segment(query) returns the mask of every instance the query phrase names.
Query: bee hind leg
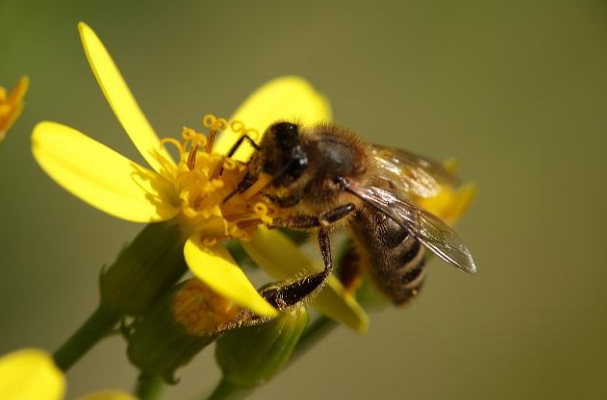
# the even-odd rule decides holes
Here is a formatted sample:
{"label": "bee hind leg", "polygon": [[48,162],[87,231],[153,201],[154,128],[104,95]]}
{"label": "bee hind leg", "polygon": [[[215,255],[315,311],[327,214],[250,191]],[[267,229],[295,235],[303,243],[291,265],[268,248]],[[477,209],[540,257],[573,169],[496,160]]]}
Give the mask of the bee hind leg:
{"label": "bee hind leg", "polygon": [[324,285],[333,268],[330,244],[330,237],[327,229],[321,228],[318,234],[318,239],[324,263],[324,270],[320,272],[310,275],[287,284],[274,286],[265,289],[260,293],[267,301],[279,310],[284,310],[303,301],[309,301]]}

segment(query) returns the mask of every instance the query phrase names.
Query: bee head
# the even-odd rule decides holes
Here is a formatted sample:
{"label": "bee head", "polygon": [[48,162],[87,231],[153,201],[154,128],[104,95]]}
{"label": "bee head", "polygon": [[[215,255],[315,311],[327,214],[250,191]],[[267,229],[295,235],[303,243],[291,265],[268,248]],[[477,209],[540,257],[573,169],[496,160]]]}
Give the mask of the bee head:
{"label": "bee head", "polygon": [[266,130],[261,146],[261,168],[263,172],[274,177],[272,184],[277,187],[280,186],[288,187],[298,180],[305,172],[308,166],[308,157],[302,145],[300,131],[300,127],[296,124],[285,122],[279,122],[272,125]]}

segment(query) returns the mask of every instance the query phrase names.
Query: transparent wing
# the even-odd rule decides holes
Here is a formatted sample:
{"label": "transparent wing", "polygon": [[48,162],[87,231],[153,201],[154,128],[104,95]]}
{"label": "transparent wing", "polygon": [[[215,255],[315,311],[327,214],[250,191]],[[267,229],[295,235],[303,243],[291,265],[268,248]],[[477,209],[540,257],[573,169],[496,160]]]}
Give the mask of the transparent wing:
{"label": "transparent wing", "polygon": [[351,182],[346,182],[346,190],[360,198],[383,213],[406,229],[426,247],[439,257],[448,263],[466,272],[476,272],[476,267],[472,255],[456,233],[437,217],[396,196],[390,191],[379,187],[362,185]]}
{"label": "transparent wing", "polygon": [[441,163],[413,153],[403,150],[374,144],[372,146],[372,153],[376,162],[397,192],[402,191],[424,198],[436,196],[440,190],[440,185],[444,184],[452,186],[456,186],[458,182],[457,177],[446,169]]}

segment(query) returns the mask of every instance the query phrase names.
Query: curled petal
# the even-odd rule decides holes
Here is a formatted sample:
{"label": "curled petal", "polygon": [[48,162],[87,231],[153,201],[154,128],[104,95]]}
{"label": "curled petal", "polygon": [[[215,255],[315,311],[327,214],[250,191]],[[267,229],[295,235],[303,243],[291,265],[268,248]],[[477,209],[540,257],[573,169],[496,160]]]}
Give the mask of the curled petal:
{"label": "curled petal", "polygon": [[169,154],[160,143],[159,139],[149,122],[141,110],[115,63],[99,38],[89,26],[82,22],[78,26],[84,49],[91,68],[103,93],[119,121],[139,151],[151,167],[159,173],[168,174],[165,168],[166,164],[159,160],[163,159],[174,167],[174,162]]}
{"label": "curled petal", "polygon": [[79,400],[139,400],[131,395],[122,391],[106,390],[107,391],[102,391],[89,394],[83,397],[79,398]]}
{"label": "curled petal", "polygon": [[71,128],[54,122],[42,122],[35,127],[32,137],[32,148],[34,157],[47,174],[67,190],[89,204],[109,214],[126,220],[138,222],[153,222],[167,220],[176,215],[179,209],[172,205],[170,197],[173,187],[159,175],[133,162],[116,152]]}
{"label": "curled petal", "polygon": [[[275,278],[280,280],[300,277],[305,274],[311,274],[322,270],[321,266],[307,256],[282,234],[275,230],[259,227],[253,235],[251,242],[242,242],[243,248],[254,261],[269,274]],[[353,297],[348,294],[338,279],[331,275],[328,280],[327,284],[311,304],[315,308],[321,313],[343,324],[360,333],[365,333],[368,326],[368,317],[362,308]]]}
{"label": "curled petal", "polygon": [[8,354],[0,359],[0,399],[5,400],[58,400],[63,397],[65,390],[65,379],[62,373],[55,365],[50,355],[41,350],[35,349],[24,349]]}
{"label": "curled petal", "polygon": [[[232,116],[231,121],[240,121],[250,128],[257,130],[260,135],[257,139],[257,143],[268,126],[277,121],[282,120],[296,121],[305,124],[311,124],[331,120],[331,111],[329,102],[323,95],[319,93],[306,81],[300,77],[290,76],[277,78],[263,85],[247,98]],[[234,131],[230,128],[222,133],[214,147],[214,151],[222,154],[226,154],[242,134]],[[243,145],[235,155],[238,161],[247,161],[253,150],[250,145]]]}
{"label": "curled petal", "polygon": [[277,312],[258,292],[235,262],[229,253],[222,245],[218,244],[210,248],[203,245],[195,233],[187,242],[184,249],[185,259],[192,273],[216,292],[242,306],[247,308],[261,316],[276,316]]}

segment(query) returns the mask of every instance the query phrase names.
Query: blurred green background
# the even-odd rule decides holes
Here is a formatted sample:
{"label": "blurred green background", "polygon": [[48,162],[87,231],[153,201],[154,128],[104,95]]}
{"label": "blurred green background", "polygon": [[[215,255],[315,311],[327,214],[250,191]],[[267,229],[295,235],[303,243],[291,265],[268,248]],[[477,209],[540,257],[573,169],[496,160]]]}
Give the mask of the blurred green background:
{"label": "blurred green background", "polygon": [[[54,350],[89,314],[97,303],[97,273],[141,227],[109,217],[80,202],[47,178],[32,159],[28,135],[37,121],[51,119],[73,126],[136,160],[140,159],[99,91],[79,43],[76,25],[81,19],[89,23],[106,43],[151,122],[162,136],[178,135],[183,125],[198,127],[201,115],[210,112],[226,116],[258,85],[280,74],[302,74],[331,99],[336,120],[374,141],[409,149],[437,158],[458,157],[463,178],[479,183],[479,197],[458,229],[475,256],[480,272],[472,277],[434,260],[423,295],[409,310],[392,309],[373,315],[369,334],[361,338],[342,327],[267,386],[260,389],[252,399],[367,398],[398,399],[595,399],[607,397],[607,271],[605,259],[607,112],[607,4],[603,1],[355,1],[254,1],[101,2],[0,0],[0,85],[13,86],[22,73],[32,78],[25,113],[0,149],[0,354],[28,345]],[[100,344],[69,374],[69,400],[95,388],[131,387],[137,373],[124,358],[124,340],[115,337]],[[167,398],[184,400],[213,386],[219,376],[209,349],[179,373],[182,383],[166,392]]]}

